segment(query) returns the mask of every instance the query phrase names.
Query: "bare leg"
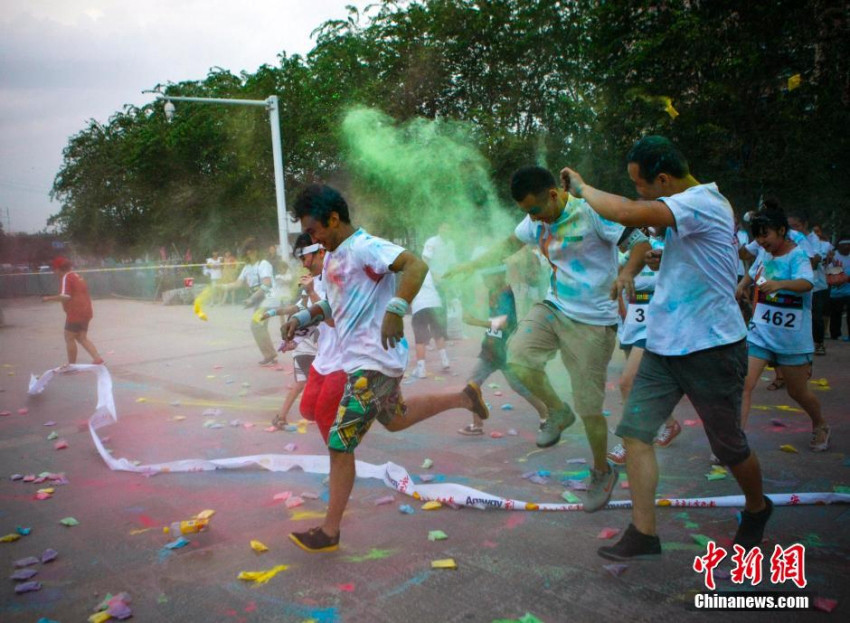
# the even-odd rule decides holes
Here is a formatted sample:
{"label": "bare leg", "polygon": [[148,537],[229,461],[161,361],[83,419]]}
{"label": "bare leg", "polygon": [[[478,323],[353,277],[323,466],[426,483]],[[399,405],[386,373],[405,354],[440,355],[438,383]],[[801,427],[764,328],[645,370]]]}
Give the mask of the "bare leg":
{"label": "bare leg", "polygon": [[[764,509],[766,505],[764,501],[762,475],[759,462],[755,453],[751,453],[749,457],[744,461],[730,468],[745,496],[745,508],[748,512],[755,513]],[[629,459],[631,462],[631,455]]]}
{"label": "bare leg", "polygon": [[626,466],[630,489],[630,495],[633,503],[632,514],[633,524],[642,534],[656,536],[655,505],[655,497],[658,481],[658,467],[653,445],[645,443],[637,439],[625,437],[623,441],[626,449],[628,458]]}
{"label": "bare leg", "polygon": [[68,364],[75,364],[77,359],[76,333],[65,330],[64,335],[68,360]]}
{"label": "bare leg", "polygon": [[415,348],[416,358],[417,362],[425,360],[426,356],[426,344],[422,344],[416,343]]}
{"label": "bare leg", "polygon": [[644,353],[644,349],[637,347],[632,347],[619,381],[619,387],[623,403],[625,403],[631,390]]}
{"label": "bare leg", "polygon": [[87,331],[82,331],[76,334],[76,339],[80,344],[88,353],[92,358],[93,361],[97,361],[101,359],[101,357],[96,347],[87,337]]}
{"label": "bare leg", "polygon": [[767,362],[764,360],[753,357],[748,357],[748,372],[745,380],[742,398],[741,421],[741,429],[745,430],[751,406],[751,395],[753,390],[757,384]]}
{"label": "bare leg", "polygon": [[297,381],[295,385],[287,391],[281,410],[280,415],[276,417],[273,422],[274,426],[280,427],[288,423],[287,418],[292,406],[306,385],[306,381]]}
{"label": "bare leg", "polygon": [[809,366],[806,364],[802,366],[783,366],[781,367],[786,383],[789,396],[799,404],[804,409],[811,420],[813,428],[826,424],[826,422],[822,416],[820,402],[810,389],[808,381],[809,373]]}
{"label": "bare leg", "polygon": [[472,400],[462,392],[432,396],[417,396],[406,400],[407,410],[405,416],[396,416],[385,426],[388,430],[394,432],[402,430],[433,416],[448,410],[458,408],[472,410]]}
{"label": "bare leg", "polygon": [[329,450],[330,456],[329,499],[328,509],[322,529],[327,535],[332,537],[339,534],[342,517],[353,487],[356,471],[354,454],[341,452],[334,450]]}

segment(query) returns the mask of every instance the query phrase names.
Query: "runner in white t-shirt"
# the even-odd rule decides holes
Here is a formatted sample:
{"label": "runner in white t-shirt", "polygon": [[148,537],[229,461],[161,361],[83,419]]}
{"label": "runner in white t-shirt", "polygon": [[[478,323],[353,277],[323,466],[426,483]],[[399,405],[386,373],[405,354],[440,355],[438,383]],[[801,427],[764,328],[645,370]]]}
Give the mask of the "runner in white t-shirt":
{"label": "runner in white t-shirt", "polygon": [[451,366],[445,346],[445,341],[447,337],[446,328],[447,319],[445,306],[435,285],[430,269],[419,292],[411,303],[412,321],[415,343],[416,367],[411,375],[417,378],[427,378],[427,373],[425,364],[426,346],[433,336],[440,357],[443,370],[448,370]]}
{"label": "runner in white t-shirt", "polygon": [[737,276],[737,250],[732,207],[714,184],[701,184],[692,176],[686,159],[667,138],[651,135],[638,141],[627,154],[628,172],[641,199],[634,201],[591,187],[573,169],[565,168],[561,175],[572,193],[583,197],[600,216],[624,225],[666,227],[665,247],[649,312],[651,320],[647,329],[647,347],[616,434],[623,438],[628,452],[627,470],[629,478],[633,522],[616,545],[599,548],[598,554],[614,561],[661,555],[661,543],[656,533],[655,508],[658,468],[652,441],[658,427],[668,416],[684,394],[688,396],[702,420],[713,452],[731,469],[747,499],[734,542],[748,549],[760,544],[773,504],[763,493],[761,469],[740,425],[741,398],[747,366],[746,328],[734,297]]}
{"label": "runner in white t-shirt", "polygon": [[[266,260],[259,260],[257,241],[253,238],[248,238],[243,245],[243,252],[246,257],[246,262],[237,279],[233,282],[221,286],[222,291],[230,291],[246,285],[252,294],[243,303],[246,308],[255,308],[270,309],[280,304],[279,300],[273,302],[270,296],[274,287],[274,278],[272,265]],[[263,356],[259,364],[263,366],[271,365],[276,362],[276,351],[271,341],[268,331],[268,320],[260,320],[263,311],[257,311],[252,317],[250,327],[255,341]]]}
{"label": "runner in white t-shirt", "polygon": [[286,324],[288,338],[300,327],[332,318],[337,331],[342,368],[349,376],[328,441],[330,456],[330,498],[324,524],[305,532],[291,533],[289,538],[301,548],[311,552],[332,551],[338,548],[341,521],[355,478],[355,449],[376,418],[390,431],[398,431],[450,409],[467,409],[486,419],[489,413],[478,386],[472,382],[458,392],[418,396],[405,401],[400,392],[400,382],[407,363],[408,347],[404,334],[403,318],[429,270],[425,263],[406,249],[354,227],[350,222],[348,205],[338,191],[328,186],[313,184],[300,193],[293,206],[293,218],[300,219],[302,230],[327,249],[322,277],[326,290],[327,300],[293,316]]}
{"label": "runner in white t-shirt", "polygon": [[[617,468],[607,460],[607,424],[603,412],[607,368],[615,345],[617,317],[616,294],[625,288],[632,295],[634,277],[640,270],[650,246],[643,234],[599,217],[585,201],[572,196],[558,185],[549,170],[530,165],[514,172],[511,181],[511,194],[518,207],[526,215],[509,238],[477,259],[460,265],[445,275],[469,273],[473,270],[501,263],[525,245],[538,246],[551,267],[550,287],[545,300],[532,306],[509,341],[507,362],[522,384],[548,408],[548,416],[538,431],[536,442],[540,448],[557,444],[563,430],[576,420],[575,412],[556,393],[545,370],[547,362],[559,353],[570,377],[576,413],[582,418],[593,459],[590,481],[584,500],[584,511],[593,512],[607,505],[618,476]],[[627,243],[634,254],[618,276],[618,245]]]}
{"label": "runner in white t-shirt", "polygon": [[814,342],[814,354],[818,356],[826,356],[826,351],[824,343],[825,331],[824,315],[829,296],[825,273],[825,262],[831,245],[822,241],[815,233],[810,231],[808,215],[804,211],[797,209],[793,209],[787,212],[788,225],[791,229],[805,236],[813,272],[812,303],[811,307],[812,327],[811,331]]}
{"label": "runner in white t-shirt", "polygon": [[814,348],[811,329],[812,319],[811,308],[814,277],[809,258],[804,250],[794,245],[788,237],[789,225],[784,213],[779,209],[760,212],[752,221],[752,231],[761,249],[747,276],[738,286],[738,296],[744,296],[750,283],[756,283],[756,301],[748,337],[749,363],[742,404],[741,425],[745,429],[750,409],[751,395],[767,363],[781,369],[789,394],[805,411],[812,421],[811,451],[826,451],[829,445],[830,429],[822,416],[820,403],[809,387],[810,367]]}

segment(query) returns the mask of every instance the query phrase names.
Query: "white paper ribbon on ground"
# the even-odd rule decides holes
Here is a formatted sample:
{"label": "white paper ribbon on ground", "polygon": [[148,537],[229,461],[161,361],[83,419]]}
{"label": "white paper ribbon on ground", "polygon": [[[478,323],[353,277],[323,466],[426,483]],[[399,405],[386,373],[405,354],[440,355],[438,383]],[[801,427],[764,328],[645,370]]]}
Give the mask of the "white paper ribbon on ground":
{"label": "white paper ribbon on ground", "polygon": [[[329,474],[329,457],[316,455],[289,455],[267,454],[211,460],[189,459],[149,465],[137,465],[125,458],[115,459],[106,450],[97,432],[101,428],[117,422],[111,377],[106,367],[101,365],[76,364],[68,367],[67,371],[94,372],[97,377],[97,408],[89,419],[89,429],[94,443],[101,457],[112,470],[133,472],[149,475],[174,472],[194,472],[255,467],[278,472],[299,468],[308,473]],[[390,488],[421,501],[436,500],[448,505],[472,507],[482,509],[560,511],[577,511],[583,508],[581,504],[567,503],[532,503],[499,497],[467,486],[451,483],[415,484],[405,468],[391,462],[379,466],[356,460],[356,472],[358,477],[380,479]],[[777,506],[845,503],[850,503],[850,495],[830,492],[796,493],[768,494]],[[708,498],[656,499],[656,506],[681,508],[742,507],[745,498],[741,495]],[[50,369],[39,377],[31,376],[28,393],[32,395],[40,395],[54,376],[63,373],[58,369]],[[611,501],[605,508],[631,508],[631,500]]]}

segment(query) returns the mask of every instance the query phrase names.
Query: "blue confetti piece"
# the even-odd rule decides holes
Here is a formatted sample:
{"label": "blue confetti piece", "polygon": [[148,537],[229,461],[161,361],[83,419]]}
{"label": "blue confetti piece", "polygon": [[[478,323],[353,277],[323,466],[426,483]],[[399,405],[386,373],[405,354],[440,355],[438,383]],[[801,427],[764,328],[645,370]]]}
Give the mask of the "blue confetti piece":
{"label": "blue confetti piece", "polygon": [[501,406],[501,409],[505,411],[509,411],[514,410],[514,408],[510,403],[506,403]]}
{"label": "blue confetti piece", "polygon": [[17,526],[16,528],[16,532],[22,536],[26,536],[30,534],[33,528]]}
{"label": "blue confetti piece", "polygon": [[416,511],[409,505],[404,504],[406,505],[401,505],[397,508],[401,513],[410,515],[414,513]]}
{"label": "blue confetti piece", "polygon": [[165,545],[164,548],[172,550],[182,548],[189,544],[191,542],[182,536],[174,541]]}

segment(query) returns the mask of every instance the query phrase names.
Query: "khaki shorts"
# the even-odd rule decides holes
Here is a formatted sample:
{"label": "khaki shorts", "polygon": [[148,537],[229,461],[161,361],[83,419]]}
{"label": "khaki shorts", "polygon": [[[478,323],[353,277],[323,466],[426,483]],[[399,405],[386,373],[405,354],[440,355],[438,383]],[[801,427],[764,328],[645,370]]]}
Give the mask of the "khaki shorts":
{"label": "khaki shorts", "polygon": [[582,417],[602,415],[608,364],[614,349],[616,337],[616,325],[598,326],[574,321],[552,306],[542,303],[535,303],[519,324],[508,344],[508,364],[521,366],[543,372],[547,363],[558,351],[570,377],[576,413]]}

